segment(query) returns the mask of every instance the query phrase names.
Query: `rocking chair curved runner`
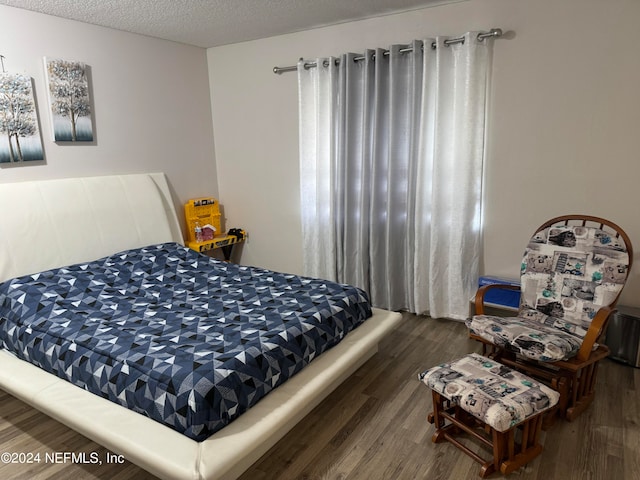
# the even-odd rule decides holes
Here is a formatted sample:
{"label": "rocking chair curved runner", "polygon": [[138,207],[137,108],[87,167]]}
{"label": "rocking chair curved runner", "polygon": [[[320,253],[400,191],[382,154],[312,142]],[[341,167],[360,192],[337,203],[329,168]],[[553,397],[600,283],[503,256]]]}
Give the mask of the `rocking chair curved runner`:
{"label": "rocking chair curved runner", "polygon": [[[502,363],[513,367],[541,380],[545,380],[560,393],[559,412],[571,421],[584,411],[594,398],[598,362],[610,353],[605,345],[598,344],[626,281],[633,261],[632,247],[628,236],[619,226],[605,219],[582,215],[566,215],[549,220],[537,229],[526,248],[521,267],[521,285],[485,285],[478,290],[475,300],[475,316],[466,322],[472,338],[483,343],[483,353]],[[486,292],[496,288],[521,290],[520,307],[517,316],[508,318],[485,315],[484,298]]]}

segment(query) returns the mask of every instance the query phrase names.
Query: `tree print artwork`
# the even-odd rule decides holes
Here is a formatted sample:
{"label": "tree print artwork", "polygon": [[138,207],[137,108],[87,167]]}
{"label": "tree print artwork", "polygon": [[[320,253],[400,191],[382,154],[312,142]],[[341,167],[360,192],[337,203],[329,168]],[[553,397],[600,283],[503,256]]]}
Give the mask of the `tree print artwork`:
{"label": "tree print artwork", "polygon": [[55,59],[45,59],[45,64],[49,90],[49,95],[52,113],[54,137],[55,141],[69,141],[74,142],[93,141],[93,129],[91,117],[91,105],[89,93],[89,85],[87,75],[87,67],[84,63]]}
{"label": "tree print artwork", "polygon": [[2,72],[0,76],[0,163],[13,163],[44,159],[42,143],[38,127],[38,122],[32,86],[32,78],[24,75],[7,73]]}

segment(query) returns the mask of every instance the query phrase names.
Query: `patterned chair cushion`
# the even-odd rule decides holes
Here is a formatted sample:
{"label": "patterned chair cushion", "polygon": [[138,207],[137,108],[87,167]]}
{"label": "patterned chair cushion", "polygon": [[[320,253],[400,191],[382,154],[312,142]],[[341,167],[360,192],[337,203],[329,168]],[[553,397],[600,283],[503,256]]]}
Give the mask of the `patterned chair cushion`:
{"label": "patterned chair cushion", "polygon": [[516,371],[480,355],[473,353],[451,363],[445,363],[419,374],[420,381],[478,419],[501,432],[507,431],[530,417],[538,414],[554,406],[559,401],[559,393]]}
{"label": "patterned chair cushion", "polygon": [[576,355],[596,313],[603,306],[609,305],[616,300],[625,283],[629,268],[629,255],[622,239],[597,227],[560,225],[548,227],[537,232],[530,240],[524,254],[521,266],[521,301],[518,317],[508,318],[477,316],[466,322],[471,332],[494,344],[532,359],[550,362],[570,358]]}
{"label": "patterned chair cushion", "polygon": [[484,315],[476,315],[465,323],[471,332],[504,349],[532,359],[548,362],[557,361],[570,358],[576,355],[582,343],[582,338],[557,328],[540,323],[536,319],[515,317],[507,318]]}
{"label": "patterned chair cushion", "polygon": [[[583,337],[600,307],[611,304],[615,300],[622,289],[627,278],[629,259],[626,245],[618,238],[598,228],[583,226],[552,226],[536,233],[531,239],[524,253],[521,268],[521,285],[522,291],[519,317],[523,317],[528,310],[536,310],[548,316],[574,325],[579,328],[575,333]],[[544,321],[547,325],[553,322]]]}

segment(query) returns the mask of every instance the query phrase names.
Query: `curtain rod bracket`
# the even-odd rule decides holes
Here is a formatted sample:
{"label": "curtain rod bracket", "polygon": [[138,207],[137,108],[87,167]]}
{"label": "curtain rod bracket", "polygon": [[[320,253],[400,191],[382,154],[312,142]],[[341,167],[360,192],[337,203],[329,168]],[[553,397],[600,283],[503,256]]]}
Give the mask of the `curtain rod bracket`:
{"label": "curtain rod bracket", "polygon": [[486,38],[494,37],[497,38],[502,37],[503,33],[502,29],[498,28],[492,28],[486,33],[482,33],[478,35],[478,40],[482,41]]}

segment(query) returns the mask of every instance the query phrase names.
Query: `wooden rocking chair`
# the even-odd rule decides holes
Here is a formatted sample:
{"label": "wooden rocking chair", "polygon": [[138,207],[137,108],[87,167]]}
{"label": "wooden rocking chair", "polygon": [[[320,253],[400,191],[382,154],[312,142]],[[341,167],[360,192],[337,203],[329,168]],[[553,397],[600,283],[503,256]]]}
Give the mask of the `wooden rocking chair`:
{"label": "wooden rocking chair", "polygon": [[[633,260],[632,246],[627,234],[615,224],[602,218],[580,215],[568,215],[551,219],[538,228],[526,248],[521,267],[521,285],[485,285],[478,290],[475,300],[475,316],[467,321],[470,337],[483,343],[483,354],[546,382],[560,393],[559,413],[571,421],[587,408],[594,398],[598,362],[609,354],[608,347],[597,343],[601,338],[628,276]],[[485,315],[484,298],[487,291],[496,288],[521,290],[520,307],[517,316],[508,318]]]}

